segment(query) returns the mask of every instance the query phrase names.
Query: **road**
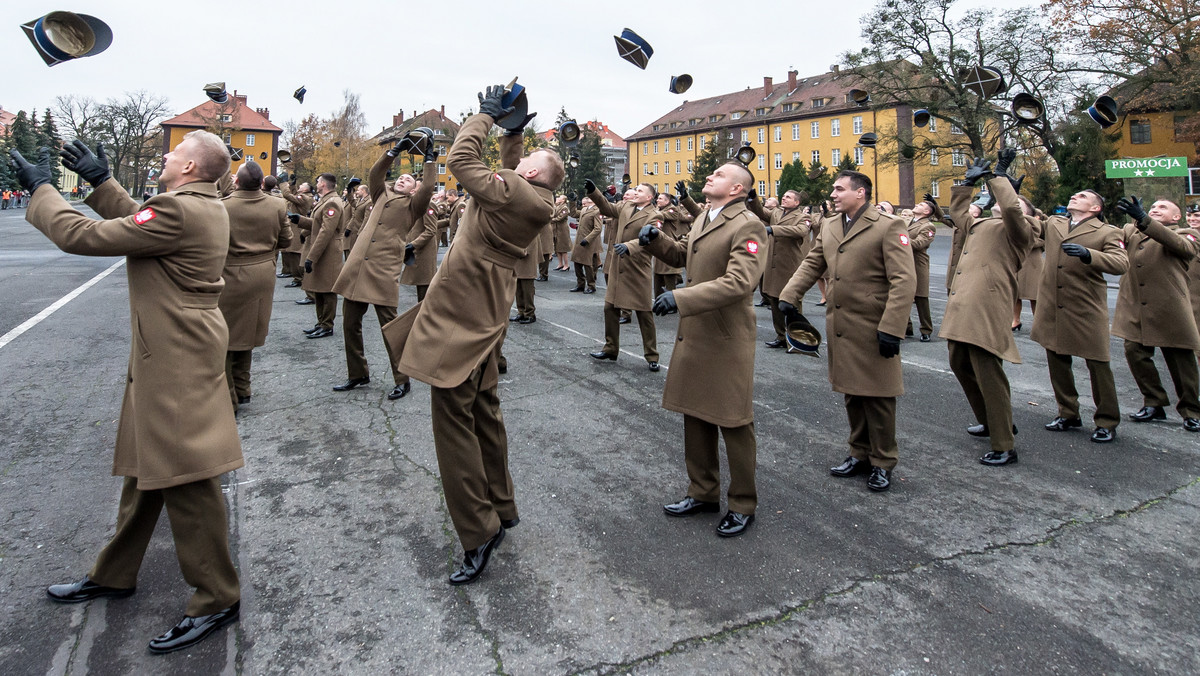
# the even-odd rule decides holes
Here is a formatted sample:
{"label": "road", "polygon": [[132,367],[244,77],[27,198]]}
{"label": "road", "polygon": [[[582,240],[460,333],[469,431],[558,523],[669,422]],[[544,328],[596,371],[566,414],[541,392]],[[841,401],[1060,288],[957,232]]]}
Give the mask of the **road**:
{"label": "road", "polygon": [[[860,480],[833,479],[827,470],[846,456],[847,425],[841,397],[830,390],[824,361],[760,347],[756,359],[759,512],[747,536],[725,541],[713,533],[719,514],[672,520],[660,508],[685,494],[681,416],[659,408],[665,374],[647,371],[635,326],[625,326],[620,360],[599,364],[585,355],[602,341],[602,295],[569,294],[574,274],[556,272],[537,288],[537,323],[511,327],[505,349],[511,367],[500,388],[521,518],[478,583],[457,589],[445,582],[461,555],[441,494],[431,436],[428,386],[416,382],[409,398],[389,403],[386,357],[372,314],[364,331],[375,378],[369,387],[342,394],[329,389],[346,378],[341,337],[304,340],[314,314],[279,280],[269,342],[255,352],[253,398],[238,419],[247,467],[225,476],[235,557],[243,579],[242,621],[187,652],[152,657],[145,643],[179,620],[187,595],[164,518],[143,564],[137,595],[67,607],[48,601],[44,586],[81,577],[113,530],[120,480],[109,473],[129,346],[127,287],[122,267],[1,348],[0,483],[0,673],[356,674],[1105,673],[1190,673],[1198,670],[1200,439],[1185,432],[1174,410],[1165,423],[1121,424],[1115,444],[1091,444],[1087,432],[1049,433],[1040,427],[1056,414],[1043,352],[1023,330],[1017,338],[1024,364],[1010,366],[1020,465],[991,469],[976,462],[988,445],[963,433],[974,420],[948,365],[945,341],[902,344],[907,394],[899,400],[900,463],[890,492],[873,495]],[[14,211],[0,212],[0,329],[6,333],[115,262],[61,255]],[[948,232],[940,231],[932,250],[935,325],[940,322]],[[1142,402],[1114,341],[1114,367],[1122,408],[1129,413]],[[668,365],[678,317],[658,319],[659,346]],[[760,341],[772,339],[768,310],[757,309]],[[813,292],[804,303],[809,317],[823,328]],[[1080,363],[1076,379],[1086,393],[1086,373]],[[400,305],[416,301],[405,286]]]}

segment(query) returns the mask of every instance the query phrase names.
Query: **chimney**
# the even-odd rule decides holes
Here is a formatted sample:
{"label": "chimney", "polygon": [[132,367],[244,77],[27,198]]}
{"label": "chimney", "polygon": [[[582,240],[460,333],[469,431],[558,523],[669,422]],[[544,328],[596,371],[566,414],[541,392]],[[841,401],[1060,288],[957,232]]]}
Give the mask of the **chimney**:
{"label": "chimney", "polygon": [[773,86],[773,78],[768,76],[764,76],[764,96],[769,96],[772,94]]}
{"label": "chimney", "polygon": [[440,117],[444,119],[445,117],[445,108],[443,103],[440,107]]}
{"label": "chimney", "polygon": [[263,117],[269,121],[269,108],[256,108],[256,112],[263,116]]}
{"label": "chimney", "polygon": [[839,72],[840,71],[840,67],[838,64],[834,64],[830,66],[830,71],[835,74]]}
{"label": "chimney", "polygon": [[397,114],[393,116],[393,121],[392,126],[398,126],[404,122],[404,115],[402,110]]}
{"label": "chimney", "polygon": [[797,87],[797,83],[798,71],[794,70],[788,71],[788,81],[789,91],[794,91]]}

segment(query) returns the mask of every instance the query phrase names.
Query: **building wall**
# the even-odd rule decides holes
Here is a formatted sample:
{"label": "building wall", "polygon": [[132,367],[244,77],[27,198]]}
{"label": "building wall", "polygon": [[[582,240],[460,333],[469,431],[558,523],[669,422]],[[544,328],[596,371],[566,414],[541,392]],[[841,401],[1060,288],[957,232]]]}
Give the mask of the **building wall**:
{"label": "building wall", "polygon": [[[268,176],[276,173],[276,154],[279,150],[278,143],[278,132],[243,130],[230,132],[226,142],[234,147],[244,149],[244,159],[259,165]],[[183,139],[185,135],[197,129],[193,127],[183,127],[171,125],[164,125],[164,154],[173,150]],[[262,160],[261,153],[267,152],[267,158]],[[253,145],[248,145],[252,137]]]}
{"label": "building wall", "polygon": [[[1159,156],[1180,157],[1187,157],[1196,165],[1197,153],[1196,143],[1178,140],[1175,131],[1175,119],[1177,115],[1181,117],[1187,116],[1186,112],[1169,111],[1167,112],[1145,113],[1131,112],[1124,117],[1120,129],[1121,134],[1117,144],[1117,157],[1155,157]],[[1147,120],[1150,125],[1150,143],[1134,143],[1134,123]]]}

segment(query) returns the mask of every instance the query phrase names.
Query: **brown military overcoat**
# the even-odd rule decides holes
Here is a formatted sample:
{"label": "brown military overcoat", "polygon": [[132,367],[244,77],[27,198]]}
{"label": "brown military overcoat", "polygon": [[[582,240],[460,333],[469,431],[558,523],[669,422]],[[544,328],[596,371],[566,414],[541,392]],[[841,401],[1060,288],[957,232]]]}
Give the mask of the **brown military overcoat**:
{"label": "brown military overcoat", "polygon": [[648,205],[638,211],[631,202],[609,204],[598,190],[589,195],[601,214],[614,219],[613,230],[614,243],[625,243],[630,250],[627,256],[619,256],[611,252],[605,261],[605,271],[608,275],[605,301],[621,309],[649,311],[653,303],[652,270],[653,257],[638,244],[637,237],[642,227],[660,219],[654,205]]}
{"label": "brown military overcoat", "polygon": [[[1121,275],[1125,273],[1129,265],[1121,230],[1093,217],[1083,220],[1071,230],[1069,218],[1054,216],[1045,222],[1043,244],[1045,256],[1031,338],[1050,351],[1097,361],[1110,362],[1110,346],[1107,282],[1103,274]],[[1085,264],[1079,258],[1066,255],[1061,248],[1063,243],[1078,244],[1088,249],[1091,255],[1091,263]]]}
{"label": "brown military overcoat", "polygon": [[1040,218],[1033,216],[1026,216],[1032,235],[1030,250],[1026,257],[1018,274],[1018,299],[1037,301],[1044,267],[1046,245],[1045,240],[1044,225]]}
{"label": "brown military overcoat", "polygon": [[1124,241],[1129,259],[1129,270],[1121,280],[1111,331],[1113,335],[1147,346],[1200,350],[1200,339],[1188,292],[1187,273],[1200,250],[1194,230],[1190,228],[1169,228],[1148,217],[1146,232],[1140,232],[1134,224],[1125,225],[1123,231]]}
{"label": "brown military overcoat", "polygon": [[[599,211],[595,206],[590,206],[581,211],[578,219],[574,247],[571,253],[571,261],[587,266],[595,266],[600,264],[601,260],[600,253],[603,246],[601,234],[601,220],[599,216]],[[582,243],[586,241],[586,245]]]}
{"label": "brown military overcoat", "polygon": [[414,245],[414,258],[411,264],[406,264],[401,279],[401,284],[413,286],[430,284],[437,269],[438,234],[437,225],[438,219],[436,209],[427,206],[423,217],[414,222],[405,236],[405,241]]}
{"label": "brown military overcoat", "polygon": [[25,218],[66,253],[96,256],[126,256],[132,343],[125,391],[114,451],[113,474],[136,478],[139,490],[155,490],[211,478],[244,465],[225,369],[228,333],[217,302],[223,286],[221,274],[229,241],[228,217],[213,182],[194,182],[155,196],[139,206],[114,179],[109,179],[88,196],[85,202],[106,220],[98,221],[88,218],[66,203],[52,185],[40,186],[34,193]]}
{"label": "brown military overcoat", "polygon": [[571,229],[568,222],[569,212],[568,204],[563,204],[555,206],[551,219],[551,223],[553,228],[554,248],[554,254],[569,253],[572,249]]}
{"label": "brown military overcoat", "polygon": [[228,250],[222,275],[226,284],[220,295],[219,307],[228,326],[230,351],[250,350],[263,345],[267,336],[271,314],[275,277],[274,250],[285,249],[290,244],[291,232],[286,216],[287,206],[284,200],[256,190],[237,190],[222,200],[228,215],[230,228]]}
{"label": "brown military overcoat", "polygon": [[[663,234],[673,239],[678,239],[688,234],[693,219],[690,213],[680,206],[673,205],[659,210],[661,221],[660,229]],[[656,257],[653,262],[652,270],[653,274],[680,274],[684,268],[671,265]]]}
{"label": "brown military overcoat", "polygon": [[778,298],[799,307],[803,296],[821,277],[827,278],[825,339],[828,347],[828,376],[834,391],[857,396],[894,397],[904,393],[901,360],[897,357],[884,359],[879,352],[877,332],[903,337],[913,301],[915,288],[914,260],[910,249],[906,226],[902,219],[886,215],[868,205],[845,235],[843,216],[836,215],[822,220],[819,233],[811,249]]}
{"label": "brown military overcoat", "polygon": [[[311,214],[314,204],[313,196],[309,193],[299,194],[292,193],[290,184],[282,181],[279,186],[283,199],[290,205],[289,210],[302,216],[307,216]],[[303,253],[305,242],[301,241],[300,230],[298,226],[294,226],[289,222],[292,236],[291,242],[286,251],[290,253]]]}
{"label": "brown military overcoat", "polygon": [[342,223],[343,201],[331,190],[322,197],[315,206],[311,217],[301,215],[299,226],[301,230],[311,232],[305,246],[303,262],[312,261],[313,269],[311,273],[305,271],[301,289],[315,293],[331,293],[343,265],[343,257],[341,243],[343,238]]}
{"label": "brown military overcoat", "polygon": [[768,235],[766,248],[767,262],[762,284],[762,292],[769,296],[777,298],[789,281],[811,248],[810,232],[812,231],[811,218],[799,208],[786,211],[782,208],[774,209],[769,215],[760,209],[759,218],[766,218],[765,223],[771,226],[772,233]]}
{"label": "brown military overcoat", "polygon": [[916,278],[916,286],[915,297],[929,298],[930,259],[927,250],[936,236],[936,225],[929,217],[915,220],[908,224],[907,229],[910,241],[910,246],[913,252]]}

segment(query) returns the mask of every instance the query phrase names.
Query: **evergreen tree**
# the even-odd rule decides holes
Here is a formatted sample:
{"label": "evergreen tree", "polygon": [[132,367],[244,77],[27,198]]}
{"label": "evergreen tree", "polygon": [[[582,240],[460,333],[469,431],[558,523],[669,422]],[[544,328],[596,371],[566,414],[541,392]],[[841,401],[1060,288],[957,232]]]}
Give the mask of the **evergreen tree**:
{"label": "evergreen tree", "polygon": [[32,162],[37,158],[37,139],[36,132],[30,121],[29,115],[25,111],[19,110],[9,130],[9,137],[10,147],[14,148]]}
{"label": "evergreen tree", "polygon": [[62,169],[60,163],[59,151],[63,145],[49,107],[44,114],[41,125],[37,129],[36,142],[39,147],[48,147],[50,151],[52,181],[55,186],[61,188]]}
{"label": "evergreen tree", "polygon": [[717,131],[709,138],[707,143],[696,159],[692,177],[688,182],[689,193],[694,200],[702,203],[704,199],[701,191],[705,183],[706,178],[713,173],[718,166],[728,161],[729,157],[730,142]]}
{"label": "evergreen tree", "polygon": [[[1095,190],[1106,199],[1105,218],[1111,222],[1124,222],[1115,210],[1115,203],[1123,194],[1122,182],[1105,178],[1105,160],[1116,158],[1115,137],[1097,125],[1083,113],[1078,113],[1068,117],[1058,128],[1060,140],[1053,155],[1059,169],[1059,178],[1053,204],[1033,202],[1047,213],[1051,213],[1056,205],[1065,205],[1073,194],[1084,189]],[[1084,110],[1093,98],[1089,92],[1076,103],[1075,110]]]}
{"label": "evergreen tree", "polygon": [[[14,171],[8,161],[0,161],[0,190],[6,189],[13,190],[21,188],[18,182]],[[5,160],[10,157],[9,151],[12,146],[9,139],[4,139],[0,144],[0,152]]]}

